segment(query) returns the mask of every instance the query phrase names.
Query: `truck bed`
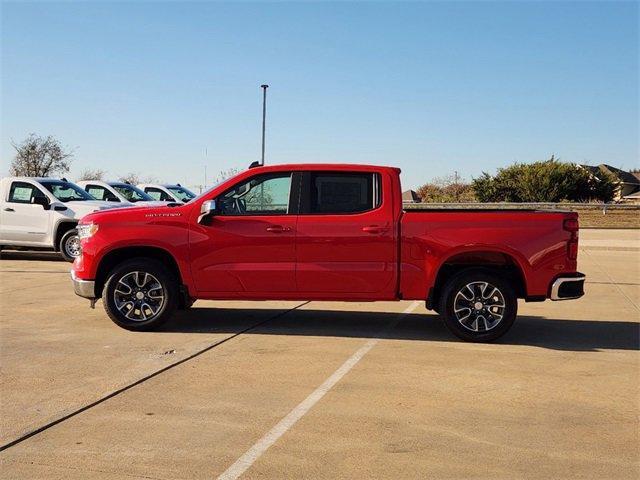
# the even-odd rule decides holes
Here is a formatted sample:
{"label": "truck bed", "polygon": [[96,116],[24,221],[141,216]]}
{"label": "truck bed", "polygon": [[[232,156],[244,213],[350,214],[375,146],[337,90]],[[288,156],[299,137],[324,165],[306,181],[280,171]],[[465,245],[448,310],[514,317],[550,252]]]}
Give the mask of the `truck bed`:
{"label": "truck bed", "polygon": [[[513,267],[528,279],[526,297],[546,296],[549,285],[553,278],[562,273],[574,272],[576,267],[575,260],[567,261],[567,243],[572,235],[562,226],[567,219],[577,219],[577,214],[573,212],[502,208],[498,209],[458,208],[448,208],[404,209],[401,220],[401,234],[402,238],[401,259],[402,266],[401,291],[405,298],[416,298],[428,294],[428,290],[435,280],[433,272],[439,272],[444,262],[472,262],[482,255],[499,265]],[[417,290],[417,285],[426,285],[426,290]]]}

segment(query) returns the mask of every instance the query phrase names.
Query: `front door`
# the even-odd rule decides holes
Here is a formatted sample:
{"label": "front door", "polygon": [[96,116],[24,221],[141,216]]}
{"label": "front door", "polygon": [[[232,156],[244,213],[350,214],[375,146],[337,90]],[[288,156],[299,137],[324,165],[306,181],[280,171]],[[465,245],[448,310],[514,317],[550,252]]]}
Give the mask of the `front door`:
{"label": "front door", "polygon": [[49,224],[51,220],[51,210],[45,210],[42,205],[33,203],[36,197],[47,197],[36,185],[29,182],[21,181],[15,181],[11,183],[7,198],[0,214],[1,234],[2,238],[13,242],[34,245],[39,245],[47,243],[48,239]]}
{"label": "front door", "polygon": [[241,181],[216,199],[217,212],[203,223],[198,223],[193,227],[190,238],[191,266],[196,288],[199,294],[215,298],[232,296],[261,298],[270,296],[286,298],[295,292],[295,247],[297,212],[297,195],[291,195],[293,183],[298,183],[300,176],[287,171],[271,174],[261,174]]}
{"label": "front door", "polygon": [[297,289],[302,296],[306,294],[311,298],[394,298],[397,278],[397,233],[394,229],[392,195],[384,193],[392,191],[390,178],[374,172],[312,172],[304,174],[303,189],[297,231]]}

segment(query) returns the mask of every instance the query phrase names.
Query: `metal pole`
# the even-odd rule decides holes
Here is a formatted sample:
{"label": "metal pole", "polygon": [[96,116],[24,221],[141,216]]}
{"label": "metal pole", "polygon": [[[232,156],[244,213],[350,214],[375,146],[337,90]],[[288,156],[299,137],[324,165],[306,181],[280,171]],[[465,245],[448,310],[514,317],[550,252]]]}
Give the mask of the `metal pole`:
{"label": "metal pole", "polygon": [[265,155],[265,134],[266,112],[266,91],[269,86],[265,84],[261,85],[261,87],[263,90],[263,103],[262,126],[262,148],[261,161],[261,165],[264,165]]}
{"label": "metal pole", "polygon": [[456,202],[459,202],[459,197],[458,178],[458,172],[456,171],[454,171],[455,177],[455,194]]}

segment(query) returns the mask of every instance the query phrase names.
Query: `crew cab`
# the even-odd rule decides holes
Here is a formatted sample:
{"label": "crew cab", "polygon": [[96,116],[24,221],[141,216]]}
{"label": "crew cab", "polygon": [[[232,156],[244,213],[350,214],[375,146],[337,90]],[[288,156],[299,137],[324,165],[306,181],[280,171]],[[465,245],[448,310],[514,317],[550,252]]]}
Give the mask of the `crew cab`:
{"label": "crew cab", "polygon": [[5,177],[0,180],[0,248],[38,248],[58,251],[65,260],[72,261],[80,254],[80,245],[75,227],[81,217],[89,213],[114,207],[108,203],[96,200],[81,188],[65,179],[22,177]]}
{"label": "crew cab", "polygon": [[185,187],[181,186],[178,182],[178,184],[139,184],[137,187],[143,191],[152,198],[157,201],[174,202],[179,202],[186,203],[196,197],[196,194]]}
{"label": "crew cab", "polygon": [[111,202],[122,203],[128,205],[135,204],[139,206],[153,206],[160,203],[140,189],[130,183],[117,181],[83,180],[76,183],[93,197],[99,200]]}
{"label": "crew cab", "polygon": [[573,299],[582,296],[585,277],[577,271],[578,219],[576,212],[505,210],[403,210],[398,168],[358,165],[303,164],[254,167],[216,186],[186,204],[99,212],[86,216],[79,226],[83,254],[75,260],[71,274],[76,293],[93,301],[101,297],[108,316],[117,324],[132,331],[157,328],[178,308],[188,308],[195,299],[380,301],[424,299],[427,307],[440,313],[449,329],[460,338],[471,341],[491,341],[506,333],[516,318],[518,299],[533,301]]}

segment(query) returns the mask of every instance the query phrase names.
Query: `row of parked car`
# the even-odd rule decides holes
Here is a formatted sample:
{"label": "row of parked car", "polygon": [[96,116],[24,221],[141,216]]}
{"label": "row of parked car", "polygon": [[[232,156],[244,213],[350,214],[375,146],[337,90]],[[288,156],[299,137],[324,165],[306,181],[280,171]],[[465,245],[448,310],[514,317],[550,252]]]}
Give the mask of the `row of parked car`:
{"label": "row of parked car", "polygon": [[0,180],[0,249],[13,248],[44,249],[58,251],[65,260],[72,261],[80,254],[81,250],[76,228],[78,221],[89,213],[110,208],[149,205],[165,203],[186,203],[197,196],[192,192],[179,184],[141,184],[136,186],[126,182],[89,180],[74,183],[64,179],[24,177],[5,177]]}

